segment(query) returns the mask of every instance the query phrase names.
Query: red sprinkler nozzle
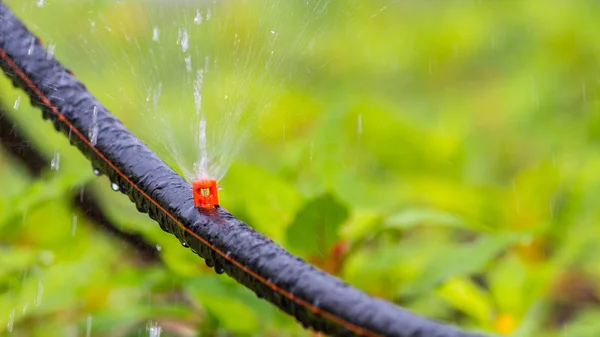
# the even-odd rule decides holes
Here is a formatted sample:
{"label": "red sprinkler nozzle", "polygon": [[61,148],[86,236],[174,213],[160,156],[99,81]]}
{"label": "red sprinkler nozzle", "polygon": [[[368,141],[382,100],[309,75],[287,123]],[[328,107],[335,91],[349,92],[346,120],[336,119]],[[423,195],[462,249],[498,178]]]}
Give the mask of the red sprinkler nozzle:
{"label": "red sprinkler nozzle", "polygon": [[207,178],[200,178],[192,183],[193,192],[194,200],[195,207],[203,209],[211,209],[218,205],[218,191],[216,183],[216,180]]}

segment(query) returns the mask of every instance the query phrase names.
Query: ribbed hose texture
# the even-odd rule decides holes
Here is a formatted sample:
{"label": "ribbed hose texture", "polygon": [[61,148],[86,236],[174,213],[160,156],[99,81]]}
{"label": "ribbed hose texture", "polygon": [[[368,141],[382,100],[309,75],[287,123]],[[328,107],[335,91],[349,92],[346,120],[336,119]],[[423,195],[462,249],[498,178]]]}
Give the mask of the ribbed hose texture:
{"label": "ribbed hose texture", "polygon": [[461,337],[476,336],[413,314],[389,302],[372,297],[321,271],[283,249],[233,216],[223,208],[218,207],[211,211],[200,211],[194,207],[190,184],[160,159],[101,104],[76,78],[45,50],[39,41],[4,4],[0,2],[0,65],[16,86],[24,88],[34,104],[42,109],[44,118],[48,119],[91,161],[93,168],[106,175],[125,194],[134,202],[138,210],[149,214],[163,230],[174,235],[182,243],[202,258],[219,273],[225,273],[295,318],[304,326],[336,336]]}

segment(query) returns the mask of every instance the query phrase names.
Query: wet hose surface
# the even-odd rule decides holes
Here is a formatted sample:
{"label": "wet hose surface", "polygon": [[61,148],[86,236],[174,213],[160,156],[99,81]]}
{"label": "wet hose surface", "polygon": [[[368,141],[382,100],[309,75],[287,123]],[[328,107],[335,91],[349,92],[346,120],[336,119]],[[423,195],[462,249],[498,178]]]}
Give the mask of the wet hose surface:
{"label": "wet hose surface", "polygon": [[125,194],[134,202],[138,210],[149,214],[163,230],[174,235],[184,245],[206,260],[207,265],[214,266],[216,273],[225,273],[295,318],[304,326],[336,336],[461,337],[478,335],[460,331],[451,327],[413,314],[389,302],[372,297],[325,273],[289,253],[233,216],[223,208],[218,207],[211,211],[200,211],[194,207],[190,184],[167,165],[102,106],[73,75],[48,53],[38,40],[0,0],[0,65],[16,86],[25,90],[34,104],[42,109],[43,118],[50,120],[92,163],[93,168],[106,175]]}

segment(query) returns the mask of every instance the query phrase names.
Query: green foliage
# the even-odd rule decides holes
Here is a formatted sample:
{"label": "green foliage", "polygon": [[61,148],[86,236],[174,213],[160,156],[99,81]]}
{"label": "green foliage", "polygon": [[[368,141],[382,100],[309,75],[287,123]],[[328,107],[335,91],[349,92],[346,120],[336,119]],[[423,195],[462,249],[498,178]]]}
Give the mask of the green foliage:
{"label": "green foliage", "polygon": [[474,243],[464,243],[459,246],[453,245],[444,248],[447,252],[441,254],[437,259],[426,265],[420,275],[413,284],[409,283],[402,286],[402,293],[406,296],[421,296],[425,293],[430,291],[441,283],[453,276],[469,275],[478,272],[501,252],[507,249],[509,245],[514,244],[520,237],[512,233],[502,233],[480,238]]}
{"label": "green foliage", "polygon": [[62,198],[71,193],[73,186],[80,186],[90,179],[91,172],[88,174],[80,174],[68,173],[43,181],[34,182],[18,195],[11,198],[11,203],[5,212],[0,215],[0,228],[6,226],[15,221],[15,217],[25,216],[28,209],[36,208],[44,203],[57,199]]}
{"label": "green foliage", "polygon": [[392,215],[386,219],[383,224],[382,229],[386,229],[407,230],[423,224],[433,224],[441,226],[446,226],[459,229],[469,229],[470,227],[460,218],[452,214],[445,212],[433,210],[419,209],[411,209]]}
{"label": "green foliage", "polygon": [[349,213],[346,207],[338,201],[330,194],[324,194],[306,202],[302,209],[298,212],[292,224],[288,227],[286,235],[287,247],[294,252],[304,256],[323,255],[327,255],[334,243],[338,242],[339,236],[339,231],[343,223],[348,217]]}
{"label": "green foliage", "polygon": [[[178,33],[187,28],[192,65],[204,64],[206,55],[211,69],[204,74],[202,102],[210,138],[239,142],[240,152],[230,154],[233,164],[221,182],[221,204],[259,231],[311,262],[370,294],[400,303],[412,311],[474,330],[519,337],[597,336],[600,221],[599,81],[598,5],[597,1],[476,1],[217,1],[209,21],[207,8],[194,3],[147,1],[43,1],[4,0],[8,4],[114,114],[176,170],[184,171],[165,148],[167,132],[160,115],[171,121],[173,140],[187,162],[197,160],[194,127],[195,106],[191,83]],[[214,335],[223,331],[243,335],[309,336],[293,321],[224,276],[215,276],[200,260],[133,207],[125,196],[111,191],[106,177],[95,178],[87,161],[28,104],[25,94],[13,89],[4,76],[0,80],[1,99],[35,146],[50,159],[56,150],[61,154],[60,169],[30,178],[19,163],[0,150],[0,335],[27,336],[117,335],[130,336],[148,335],[149,324],[162,326],[164,336]],[[97,228],[68,202],[86,182],[86,191],[98,196],[109,219],[123,229],[137,232],[160,249],[162,265],[148,264],[132,248]],[[162,83],[162,97],[154,107],[151,92]],[[240,110],[241,122],[233,123],[232,112]],[[198,11],[203,15],[202,25],[193,23]],[[159,29],[159,41],[153,41],[154,28]]]}
{"label": "green foliage", "polygon": [[241,296],[230,296],[232,292],[241,291],[238,287],[227,287],[214,276],[204,276],[206,277],[192,279],[186,282],[186,286],[194,297],[200,300],[208,312],[219,320],[219,325],[231,331],[238,333],[250,333],[258,328],[256,312],[251,310],[251,308],[239,298]]}

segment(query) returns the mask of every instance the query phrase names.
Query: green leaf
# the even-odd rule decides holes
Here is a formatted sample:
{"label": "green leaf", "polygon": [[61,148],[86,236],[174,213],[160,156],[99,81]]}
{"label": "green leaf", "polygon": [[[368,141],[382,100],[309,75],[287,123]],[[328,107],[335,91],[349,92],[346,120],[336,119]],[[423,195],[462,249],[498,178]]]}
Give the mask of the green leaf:
{"label": "green leaf", "polygon": [[432,224],[442,226],[458,228],[469,228],[469,226],[458,216],[443,211],[424,209],[412,209],[394,214],[386,219],[383,224],[383,228],[408,229],[423,224]]}
{"label": "green leaf", "polygon": [[332,195],[328,193],[317,197],[307,202],[304,206],[297,214],[295,219],[292,224],[287,230],[286,237],[289,248],[300,254],[327,254],[331,247],[339,238],[340,227],[345,222],[349,215],[348,208]]}
{"label": "green leaf", "polygon": [[[527,267],[515,252],[509,254],[495,264],[489,272],[487,278],[490,290],[490,294],[496,303],[497,309],[503,312],[507,312],[518,315],[524,315],[529,306],[529,302],[524,300],[527,296],[527,288],[525,285],[532,282],[527,277]],[[518,284],[520,285],[517,287],[513,285]]]}
{"label": "green leaf", "polygon": [[244,220],[256,230],[276,241],[282,240],[285,234],[285,225],[290,223],[302,202],[302,196],[289,182],[266,170],[256,166],[243,164],[238,162],[233,164],[226,177],[221,183],[224,187],[223,191],[219,192],[219,202],[226,208],[231,210],[235,214],[244,213],[250,217]]}
{"label": "green leaf", "polygon": [[50,201],[58,199],[69,193],[74,186],[80,186],[87,182],[94,177],[92,173],[86,172],[65,172],[55,176],[50,181],[42,180],[37,180],[31,183],[26,190],[19,195],[14,196],[9,202],[9,206],[7,212],[0,214],[0,228],[15,218],[23,215],[28,210],[44,204]]}
{"label": "green leaf", "polygon": [[341,230],[341,236],[350,241],[357,241],[366,237],[372,234],[374,230],[380,227],[382,222],[382,216],[381,212],[377,210],[354,208],[352,212],[352,217],[350,217]]}
{"label": "green leaf", "polygon": [[0,247],[0,279],[4,279],[8,273],[11,273],[17,271],[21,271],[31,266],[37,260],[36,251],[28,248],[24,248],[16,246],[12,247]]}
{"label": "green leaf", "polygon": [[218,320],[220,325],[233,332],[240,334],[246,334],[255,331],[259,328],[259,321],[270,319],[271,311],[258,303],[258,308],[253,308],[252,301],[255,304],[260,301],[255,297],[250,301],[251,293],[236,284],[225,284],[215,275],[205,275],[189,279],[186,284],[187,291],[195,298],[199,300],[207,311]]}
{"label": "green leaf", "polygon": [[452,277],[469,274],[478,271],[487,263],[508,246],[522,239],[524,236],[514,233],[502,233],[500,234],[486,236],[471,244],[465,244],[459,248],[454,247],[434,258],[424,269],[421,275],[401,289],[401,294],[411,296],[417,296],[429,291],[448,279]]}
{"label": "green leaf", "polygon": [[493,305],[491,299],[479,288],[471,281],[465,278],[453,278],[441,287],[438,294],[455,308],[465,313],[471,317],[475,318],[480,326],[484,326],[489,322],[493,312]]}

